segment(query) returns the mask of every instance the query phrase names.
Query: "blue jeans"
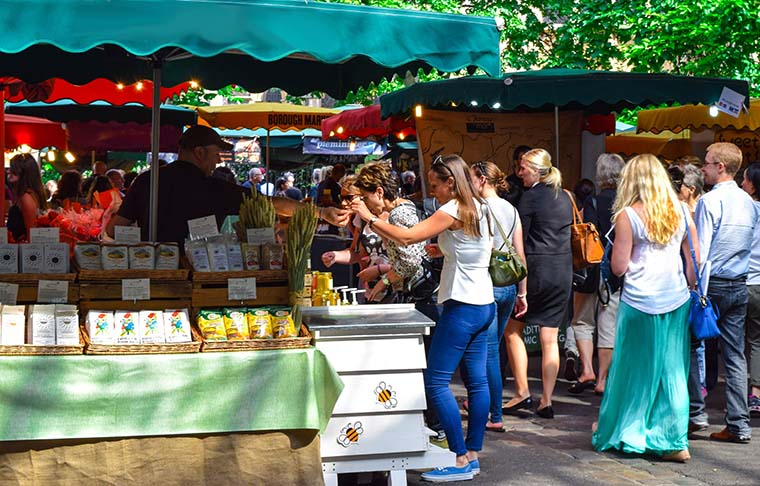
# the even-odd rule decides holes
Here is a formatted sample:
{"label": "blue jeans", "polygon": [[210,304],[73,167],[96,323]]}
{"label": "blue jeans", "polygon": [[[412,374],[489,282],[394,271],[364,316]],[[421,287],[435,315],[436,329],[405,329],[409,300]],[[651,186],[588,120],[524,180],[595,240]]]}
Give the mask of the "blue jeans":
{"label": "blue jeans", "polygon": [[[487,330],[495,313],[493,304],[481,305],[474,305],[448,300],[443,305],[443,311],[436,326],[429,353],[427,368],[424,373],[426,395],[437,412],[448,440],[450,450],[458,455],[464,455],[468,450],[481,451],[490,401],[486,369],[487,351]],[[469,410],[469,418],[466,442],[463,437],[459,408],[449,385],[453,375],[462,359],[468,371],[464,380],[468,392]]]}
{"label": "blue jeans", "polygon": [[[726,410],[725,421],[729,431],[735,435],[751,436],[747,397],[747,366],[744,352],[745,342],[745,320],[748,298],[746,283],[745,279],[729,280],[712,277],[709,283],[708,295],[720,313],[718,325],[722,335],[718,338],[726,372]],[[689,377],[690,413],[690,422],[700,424],[708,424],[708,417],[705,408],[705,403],[701,393],[696,348],[693,343],[691,351],[691,364]]]}
{"label": "blue jeans", "polygon": [[494,287],[494,295],[496,311],[487,331],[487,376],[490,395],[490,416],[491,422],[502,422],[502,404],[503,382],[501,371],[499,352],[500,343],[503,339],[507,323],[514,306],[516,294],[516,285],[504,287]]}

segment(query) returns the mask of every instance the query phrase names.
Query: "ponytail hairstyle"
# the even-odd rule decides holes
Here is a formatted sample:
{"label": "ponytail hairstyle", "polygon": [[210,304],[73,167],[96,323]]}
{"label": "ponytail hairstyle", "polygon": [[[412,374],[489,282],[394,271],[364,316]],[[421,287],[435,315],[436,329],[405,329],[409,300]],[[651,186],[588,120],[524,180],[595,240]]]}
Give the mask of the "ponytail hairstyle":
{"label": "ponytail hairstyle", "polygon": [[538,148],[539,149],[533,149],[525,153],[522,158],[527,161],[530,167],[539,173],[539,181],[553,188],[557,197],[562,189],[562,175],[558,168],[554,167],[551,162],[551,156],[546,150]]}
{"label": "ponytail hairstyle", "polygon": [[482,237],[480,230],[478,211],[475,202],[485,203],[478,195],[472,184],[469,167],[462,158],[455,154],[436,157],[431,166],[430,171],[442,182],[446,182],[452,177],[454,184],[454,198],[458,203],[458,210],[457,219],[462,222],[465,235],[478,238]]}
{"label": "ponytail hairstyle", "polygon": [[498,193],[507,193],[509,190],[509,185],[506,176],[496,164],[491,161],[482,161],[474,163],[472,167],[475,171],[478,177],[485,176],[486,183],[493,187]]}

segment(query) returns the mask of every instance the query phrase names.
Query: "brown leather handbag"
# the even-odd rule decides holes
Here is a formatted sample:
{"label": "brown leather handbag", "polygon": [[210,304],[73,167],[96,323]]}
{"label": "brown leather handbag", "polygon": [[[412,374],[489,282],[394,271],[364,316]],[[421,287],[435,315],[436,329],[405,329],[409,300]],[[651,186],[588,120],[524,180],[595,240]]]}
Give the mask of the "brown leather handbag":
{"label": "brown leather handbag", "polygon": [[594,224],[589,222],[583,222],[573,196],[569,191],[565,190],[572,203],[573,209],[573,223],[571,226],[571,242],[574,270],[578,270],[586,268],[592,265],[601,263],[603,257],[604,251],[598,231]]}

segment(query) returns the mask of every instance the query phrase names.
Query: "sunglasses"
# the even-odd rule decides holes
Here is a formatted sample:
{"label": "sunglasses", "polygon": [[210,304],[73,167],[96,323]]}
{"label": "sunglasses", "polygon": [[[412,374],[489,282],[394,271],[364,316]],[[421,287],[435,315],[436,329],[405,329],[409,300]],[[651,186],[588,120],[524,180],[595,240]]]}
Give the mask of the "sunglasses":
{"label": "sunglasses", "polygon": [[437,166],[435,165],[440,165],[444,167],[449,174],[450,177],[454,178],[454,175],[452,171],[445,163],[441,155],[440,155],[436,157],[432,163],[431,168]]}
{"label": "sunglasses", "polygon": [[342,195],[340,196],[340,200],[343,202],[349,202],[354,201],[352,200],[360,196],[352,194],[347,194],[349,195]]}

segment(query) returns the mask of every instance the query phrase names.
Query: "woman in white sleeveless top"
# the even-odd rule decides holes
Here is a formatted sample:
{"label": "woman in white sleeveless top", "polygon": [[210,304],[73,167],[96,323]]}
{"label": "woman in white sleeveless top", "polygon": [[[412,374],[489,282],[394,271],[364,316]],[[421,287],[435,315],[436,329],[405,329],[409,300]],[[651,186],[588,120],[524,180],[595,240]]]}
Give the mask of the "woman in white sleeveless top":
{"label": "woman in white sleeveless top", "polygon": [[625,278],[617,320],[617,331],[611,367],[597,426],[591,441],[597,450],[615,449],[629,453],[653,453],[669,460],[684,462],[689,459],[687,432],[689,415],[689,399],[687,386],[690,334],[688,325],[689,295],[687,280],[692,284],[695,280],[693,265],[687,265],[685,277],[680,254],[682,250],[691,259],[686,230],[690,231],[699,260],[695,226],[685,206],[679,202],[666,171],[655,156],[646,154],[634,158],[624,167],[614,207],[615,237],[611,261],[612,272]]}

